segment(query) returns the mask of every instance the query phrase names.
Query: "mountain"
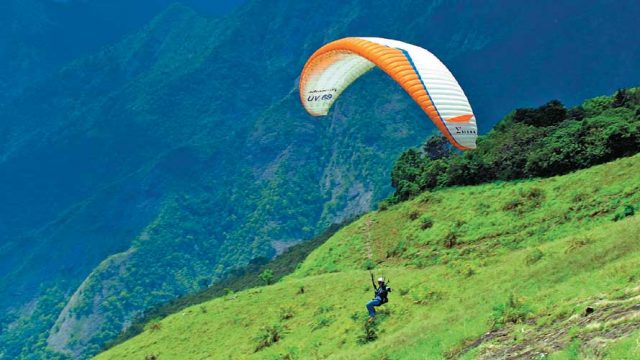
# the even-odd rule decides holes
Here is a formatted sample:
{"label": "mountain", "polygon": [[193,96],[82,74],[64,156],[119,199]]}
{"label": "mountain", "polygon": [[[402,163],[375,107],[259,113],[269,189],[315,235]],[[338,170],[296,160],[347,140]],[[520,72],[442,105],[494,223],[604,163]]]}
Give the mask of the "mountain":
{"label": "mountain", "polygon": [[[159,12],[175,2],[171,0],[136,1],[112,0],[3,0],[0,4],[0,104],[17,95],[23,90],[48,78],[62,66],[80,56],[87,55],[98,50],[104,46],[119,40],[125,35],[139,30]],[[185,0],[184,3],[212,16],[223,16],[243,2],[243,0],[230,0],[223,2],[214,2],[198,0]]]}
{"label": "mountain", "polygon": [[[449,259],[440,257],[439,248],[456,249],[455,254],[468,254],[481,248],[483,256],[494,251],[503,252],[529,247],[529,240],[504,230],[485,237],[487,221],[491,227],[507,225],[499,213],[511,213],[522,219],[518,223],[508,222],[538,242],[554,239],[556,227],[579,226],[587,219],[620,221],[635,214],[637,203],[635,178],[626,170],[634,164],[628,162],[620,172],[616,164],[588,175],[574,176],[558,185],[554,182],[553,194],[548,199],[548,179],[532,186],[501,194],[504,187],[490,193],[487,201],[473,189],[461,195],[449,187],[485,183],[499,185],[499,181],[532,179],[541,174],[547,177],[561,175],[640,152],[639,121],[640,89],[621,89],[612,97],[600,97],[587,100],[577,107],[567,110],[556,100],[534,109],[517,109],[498,123],[490,133],[478,138],[478,147],[474,152],[454,153],[443,136],[431,136],[420,149],[407,149],[394,164],[391,177],[397,192],[378,205],[383,212],[404,199],[419,197],[428,211],[408,208],[407,219],[391,216],[386,225],[396,226],[407,222],[423,231],[429,230],[431,249],[410,252],[411,256],[400,256],[405,265],[414,265],[420,269],[448,263]],[[336,272],[335,259],[356,267],[363,260],[340,251],[316,257],[323,249],[316,250],[333,232],[333,228],[321,236],[293,247],[270,262],[252,261],[248,267],[219,283],[204,290],[184,296],[149,311],[139,318],[108,347],[120,344],[150,328],[158,330],[159,320],[174,313],[183,313],[187,307],[263,284],[268,284],[304,267],[303,258],[314,259],[318,266],[327,266],[325,271]],[[365,221],[366,234],[342,236],[342,241],[352,242],[354,236],[366,243],[358,246],[367,254],[362,267],[370,269],[402,254],[416,241],[424,244],[413,235],[398,234],[394,229],[383,236],[384,244],[376,247],[388,247],[385,259],[373,260],[373,249],[369,243],[371,221]],[[569,196],[571,205],[558,224],[547,224],[557,216],[558,206],[566,207],[566,199],[555,192],[569,192],[575,182],[587,177],[593,180],[596,191],[579,192]],[[490,212],[499,219],[486,219],[467,228],[467,217],[474,218],[467,207],[474,207],[476,201],[482,201],[477,207],[485,215]],[[470,276],[476,273],[472,259],[459,258],[458,266]],[[454,224],[435,232],[433,211]],[[526,264],[537,262],[545,255],[535,247],[527,257]],[[282,337],[282,323],[268,327],[270,335]],[[536,341],[544,342],[545,332],[558,330],[541,326]],[[374,340],[377,335],[375,327],[365,327],[368,340]],[[449,353],[456,355],[476,347],[480,342],[473,340],[472,346]],[[614,329],[617,337],[631,332],[632,328]],[[501,350],[500,357],[523,349],[508,348]],[[281,309],[287,320],[292,317],[291,307]],[[460,241],[463,236],[481,237],[471,242]],[[597,317],[598,321],[613,314],[609,311]],[[507,318],[520,309],[508,309]],[[519,299],[510,295],[508,306]],[[607,181],[604,192],[600,193],[600,184]],[[544,232],[534,230],[538,226],[548,228]],[[432,198],[438,194],[446,196],[436,201]],[[509,150],[515,145],[519,146],[517,153]],[[261,342],[256,352],[268,344]],[[500,278],[493,286],[502,287]],[[522,357],[533,349],[526,347]],[[500,210],[490,210],[492,204]],[[228,354],[235,358],[243,354]],[[496,335],[504,333],[496,330]]]}
{"label": "mountain", "polygon": [[[619,158],[631,156],[640,152],[640,139],[638,129],[640,125],[640,89],[621,89],[612,97],[599,97],[587,100],[577,107],[567,110],[556,100],[534,109],[517,109],[498,123],[490,133],[478,138],[478,148],[472,152],[454,152],[444,136],[430,136],[420,150],[412,148],[404,152],[394,164],[391,176],[396,192],[378,205],[382,211],[404,200],[424,195],[425,191],[433,191],[455,186],[530,179],[542,176],[548,177],[562,175]],[[256,258],[246,268],[233,272],[233,276],[201,291],[181,297],[149,310],[135,320],[116,340],[108,343],[108,347],[121,343],[139,334],[159,319],[214,298],[228,294],[230,290],[239,291],[277,280],[300,268],[300,262],[330,237],[338,226],[334,226],[320,236],[292,247],[268,263]],[[505,202],[502,210],[517,213],[521,216],[537,215],[529,210],[540,207],[547,195],[537,186],[530,189],[517,191],[520,196]],[[618,221],[635,213],[635,200],[613,197],[609,206],[600,209],[600,216],[613,213],[612,220]],[[437,235],[446,249],[458,246],[458,229],[465,220],[459,220],[447,233]],[[410,211],[409,219],[417,222],[423,231],[432,227],[435,221],[428,214],[421,216],[418,211]],[[438,259],[416,254],[415,260],[423,267],[437,265]],[[582,202],[591,196],[590,204],[602,203],[601,194],[577,194]],[[465,213],[466,201],[460,201],[458,210],[453,209],[447,213]],[[376,266],[372,259],[368,259],[363,266],[370,268]],[[407,246],[397,236],[392,236],[401,248]],[[502,234],[499,242],[510,241],[508,235]],[[519,151],[510,151],[516,145]],[[522,244],[511,244],[518,248]],[[633,187],[627,193],[634,193]],[[437,208],[440,204],[430,204]],[[622,181],[634,181],[626,178]]]}
{"label": "mountain", "polygon": [[[173,5],[140,30],[93,54],[73,61],[37,85],[31,86],[1,106],[0,139],[0,257],[0,354],[5,357],[47,358],[64,357],[83,358],[95,353],[145,310],[213,283],[256,258],[271,257],[330,226],[369,210],[393,191],[387,178],[394,161],[404,149],[419,144],[432,129],[416,105],[380,71],[373,71],[345,92],[328,118],[312,119],[302,109],[297,98],[297,76],[307,57],[323,43],[343,36],[365,34],[401,39],[430,48],[449,65],[467,92],[485,130],[514,107],[557,95],[568,103],[637,82],[635,66],[640,58],[632,30],[638,5],[601,2],[559,8],[551,2],[523,5],[497,1],[479,9],[470,2],[404,2],[400,5],[353,0],[337,2],[250,1],[222,19],[209,19],[182,5]],[[570,63],[571,72],[558,75]]]}
{"label": "mountain", "polygon": [[[630,359],[638,357],[636,342],[640,332],[638,300],[640,221],[638,216],[615,217],[622,204],[640,207],[640,177],[636,169],[640,163],[638,155],[559,177],[444,189],[424,193],[412,200],[366,215],[345,227],[309,255],[294,273],[277,283],[230,294],[182,310],[170,316],[150,322],[142,334],[97,356],[96,359],[183,358],[303,359],[312,357],[362,359],[478,359],[546,357],[557,359],[587,358]],[[365,305],[372,293],[368,269],[386,276],[392,289],[374,324],[367,325]],[[510,205],[517,201],[524,205],[515,208]]]}

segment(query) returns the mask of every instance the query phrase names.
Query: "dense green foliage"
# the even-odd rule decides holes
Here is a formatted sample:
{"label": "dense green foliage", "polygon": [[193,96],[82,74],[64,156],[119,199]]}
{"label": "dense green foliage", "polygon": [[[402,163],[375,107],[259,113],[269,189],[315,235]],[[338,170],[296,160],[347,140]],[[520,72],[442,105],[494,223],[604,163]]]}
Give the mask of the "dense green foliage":
{"label": "dense green foliage", "polygon": [[[273,284],[230,294],[183,310],[159,321],[161,330],[145,332],[99,355],[97,359],[137,359],[152,355],[161,358],[198,358],[301,359],[330,357],[356,359],[486,359],[543,356],[554,359],[579,358],[632,359],[640,355],[637,345],[640,310],[637,306],[640,274],[640,219],[633,214],[615,222],[614,215],[626,207],[640,208],[640,154],[558,177],[450,188],[424,193],[414,199],[365,216],[343,228],[310,254],[294,273]],[[374,324],[367,324],[365,306],[372,293],[368,271],[364,268],[373,261],[375,274],[384,274],[391,282],[390,302],[379,309],[379,316]],[[430,218],[433,226],[423,229],[422,218]],[[587,317],[586,308],[594,309]]]}
{"label": "dense green foliage", "polygon": [[[0,104],[53,74],[67,63],[84,54],[92,52],[119,39],[124,35],[138,30],[161,11],[176,1],[172,0],[139,1],[121,0],[95,1],[77,1],[3,0],[0,4]],[[203,0],[181,0],[180,2],[210,14],[220,16],[244,1],[242,0],[209,1]]]}
{"label": "dense green foliage", "polygon": [[640,89],[619,90],[613,97],[600,97],[586,101],[582,105],[568,110],[558,101],[554,100],[538,108],[518,109],[497,124],[491,132],[478,138],[478,150],[462,153],[454,152],[442,136],[434,135],[428,138],[422,149],[409,149],[400,156],[392,171],[392,184],[396,190],[394,196],[387,201],[399,201],[408,199],[426,190],[451,186],[476,184],[499,180],[510,180],[559,175],[640,152]]}

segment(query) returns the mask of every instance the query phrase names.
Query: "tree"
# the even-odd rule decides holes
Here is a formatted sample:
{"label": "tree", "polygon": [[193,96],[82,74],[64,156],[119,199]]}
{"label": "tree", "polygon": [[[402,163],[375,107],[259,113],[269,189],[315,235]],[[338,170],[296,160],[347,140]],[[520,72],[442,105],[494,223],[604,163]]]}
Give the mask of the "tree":
{"label": "tree", "polygon": [[443,158],[448,157],[452,154],[451,145],[445,137],[441,135],[431,135],[427,140],[423,146],[423,151],[426,156],[432,160],[442,159]]}
{"label": "tree", "polygon": [[266,285],[271,285],[274,278],[274,276],[273,271],[270,269],[266,269],[259,275],[259,279],[263,281],[265,284]]}
{"label": "tree", "polygon": [[533,108],[525,108],[517,109],[513,117],[514,121],[538,127],[543,127],[555,125],[563,121],[567,118],[567,110],[559,100],[551,100],[546,104],[535,109]]}
{"label": "tree", "polygon": [[409,199],[424,191],[444,187],[476,184],[499,180],[512,180],[543,176],[555,176],[640,152],[640,89],[618,90],[614,96],[605,96],[587,100],[581,105],[568,110],[556,99],[536,108],[519,109],[502,120],[488,134],[478,137],[478,149],[461,153],[454,151],[443,136],[430,136],[420,149],[410,149],[404,152],[395,163],[391,176],[392,185],[397,190],[388,202],[397,202]]}
{"label": "tree", "polygon": [[580,121],[584,119],[586,115],[586,113],[583,107],[582,106],[578,106],[571,109],[567,112],[567,118],[575,120]]}
{"label": "tree", "polygon": [[419,177],[424,171],[424,162],[420,153],[415,149],[409,149],[401,155],[395,164],[391,174],[392,186],[396,187],[396,193],[401,201],[407,200],[420,192]]}
{"label": "tree", "polygon": [[611,106],[615,108],[624,106],[626,104],[628,97],[626,89],[619,89],[615,94]]}

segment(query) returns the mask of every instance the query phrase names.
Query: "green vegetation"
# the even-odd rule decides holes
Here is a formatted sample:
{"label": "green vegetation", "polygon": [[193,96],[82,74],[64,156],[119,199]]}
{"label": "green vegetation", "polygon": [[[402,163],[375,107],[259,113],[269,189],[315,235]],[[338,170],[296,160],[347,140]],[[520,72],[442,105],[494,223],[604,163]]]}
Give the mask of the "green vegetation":
{"label": "green vegetation", "polygon": [[[640,154],[566,175],[549,178],[444,189],[421,194],[413,199],[367,215],[345,227],[309,255],[296,271],[270,286],[249,289],[191,306],[161,320],[160,330],[145,332],[99,355],[98,359],[139,359],[152,354],[160,359],[185,358],[224,358],[297,359],[329,357],[367,359],[495,358],[505,354],[545,354],[555,358],[584,358],[596,354],[607,359],[636,358],[640,310],[635,305],[640,294],[640,219],[633,214],[614,221],[614,215],[627,206],[640,207]],[[368,261],[375,263],[375,273],[385,273],[395,290],[373,325],[365,324],[365,304],[371,296],[368,273],[364,268]],[[432,227],[422,229],[422,217],[432,219]]]}
{"label": "green vegetation", "polygon": [[629,336],[624,338],[611,341],[610,343],[606,345],[606,353],[605,358],[610,360],[621,359],[632,359],[640,354],[640,330],[637,330]]}
{"label": "green vegetation", "polygon": [[[248,266],[232,270],[228,277],[206,288],[194,293],[186,295],[152,308],[145,312],[143,316],[137,318],[116,338],[106,344],[105,349],[109,348],[125,341],[145,330],[149,323],[154,323],[159,319],[180,311],[190,306],[196,305],[221,296],[232,296],[236,292],[261,285],[260,274],[269,269],[273,276],[271,281],[276,281],[289,274],[316,248],[322,244],[344,224],[334,224],[321,234],[312,239],[288,248],[284,253],[270,261],[265,258],[257,258],[251,261]],[[281,309],[283,318],[288,318],[294,315],[291,307]],[[298,291],[303,293],[305,289],[301,287]],[[206,311],[206,306],[202,308]]]}
{"label": "green vegetation", "polygon": [[[164,318],[154,310],[161,304],[188,302],[186,294],[203,293],[245,266],[262,268],[242,281],[259,285],[264,263],[289,245],[315,236],[331,225],[367,211],[392,192],[387,175],[402,151],[421,143],[432,126],[416,103],[381,71],[373,70],[344,92],[329,117],[314,120],[300,107],[295,82],[307,56],[329,39],[376,32],[427,46],[444,59],[473,59],[466,76],[489,76],[492,82],[460,79],[473,93],[479,121],[486,130],[515,103],[529,100],[533,92],[550,90],[572,103],[621,79],[637,82],[635,68],[627,65],[639,56],[606,56],[606,48],[618,55],[636,47],[636,39],[602,31],[600,24],[626,24],[617,15],[619,6],[580,6],[602,21],[558,22],[544,34],[538,23],[547,17],[536,2],[478,8],[468,0],[457,6],[434,0],[426,12],[424,0],[397,2],[251,0],[226,18],[208,19],[177,3],[137,32],[130,26],[127,37],[100,50],[70,63],[54,75],[37,61],[40,52],[30,46],[22,49],[19,38],[58,52],[63,48],[71,60],[73,40],[62,46],[42,40],[66,38],[58,31],[77,21],[88,25],[89,18],[78,19],[83,12],[122,24],[121,10],[124,4],[154,12],[140,1],[78,1],[2,0],[0,8],[0,58],[9,58],[9,66],[0,66],[0,91],[0,269],[0,358],[50,359],[52,350],[64,357],[88,357],[129,328],[139,332],[137,317]],[[541,45],[550,39],[576,66],[593,63],[589,54],[602,56],[601,72],[585,66],[574,81],[552,76],[565,62],[540,62],[535,47],[522,46],[517,64],[497,48],[510,49],[513,39],[530,39],[533,32]],[[444,231],[443,244],[452,251],[465,242],[465,224],[452,224],[435,215],[417,224],[423,236]],[[563,110],[553,106],[541,117],[523,112],[522,129],[542,129],[536,123],[552,120]],[[615,108],[595,102],[594,109],[615,116],[627,116],[626,97],[619,96]],[[27,74],[43,79],[21,91],[3,75]],[[414,240],[384,250],[397,258],[415,250]],[[479,264],[461,264],[456,271],[472,280],[482,272]],[[515,214],[523,214],[533,206],[526,197],[509,204]],[[452,33],[439,23],[453,17],[465,24]],[[112,43],[96,32],[75,32],[80,38]],[[407,260],[420,269],[431,265],[428,256]],[[615,124],[609,138],[626,134],[625,124]],[[359,262],[357,269],[375,268],[379,258]],[[243,289],[229,284],[217,290],[222,294]],[[623,203],[612,216],[626,222]],[[325,313],[313,324],[324,325],[334,318]],[[100,20],[92,26],[114,40]],[[317,328],[316,334],[336,326],[340,319]],[[523,66],[516,82],[511,71],[513,65]],[[559,29],[564,29],[579,37],[557,37]],[[129,25],[142,20],[126,12]],[[11,92],[16,97],[6,104],[1,98]],[[46,15],[53,10],[67,20]],[[495,68],[491,74],[473,69]],[[433,290],[430,299],[445,295]],[[596,50],[582,44],[600,44]],[[339,271],[339,262],[327,270]]]}
{"label": "green vegetation", "polygon": [[[256,259],[269,259],[289,245],[314,237],[331,225],[368,211],[392,191],[387,176],[395,158],[405,149],[416,144],[427,135],[423,112],[382,71],[372,72],[343,94],[340,127],[329,118],[313,122],[291,88],[305,58],[327,35],[324,28],[342,28],[350,19],[332,16],[336,7],[317,2],[303,2],[283,9],[269,1],[251,1],[240,11],[225,19],[208,19],[181,5],[172,6],[140,31],[94,54],[69,64],[59,73],[25,93],[17,102],[2,107],[0,126],[1,215],[0,260],[4,272],[0,284],[0,310],[0,353],[9,358],[42,358],[47,348],[70,357],[89,357],[119,335],[134,320],[157,306],[216,283]],[[291,23],[312,13],[315,19],[330,19],[330,23]],[[347,12],[355,4],[336,2]],[[374,97],[380,106],[368,106]]]}
{"label": "green vegetation", "polygon": [[258,277],[260,278],[259,279],[263,281],[265,285],[269,285],[272,283],[274,276],[273,271],[270,269],[265,269]]}
{"label": "green vegetation", "polygon": [[[421,149],[409,149],[400,156],[392,172],[392,183],[397,192],[386,202],[393,203],[411,198],[425,190],[460,185],[470,185],[499,180],[510,180],[559,175],[640,152],[640,88],[619,90],[613,97],[599,97],[585,101],[582,105],[568,110],[556,99],[536,109],[518,109],[497,124],[489,134],[478,138],[478,150],[462,153],[454,152],[443,136],[435,135],[429,138]],[[505,205],[516,208],[520,205],[519,200]],[[634,213],[631,207],[626,213]],[[532,192],[533,197],[541,195]]]}

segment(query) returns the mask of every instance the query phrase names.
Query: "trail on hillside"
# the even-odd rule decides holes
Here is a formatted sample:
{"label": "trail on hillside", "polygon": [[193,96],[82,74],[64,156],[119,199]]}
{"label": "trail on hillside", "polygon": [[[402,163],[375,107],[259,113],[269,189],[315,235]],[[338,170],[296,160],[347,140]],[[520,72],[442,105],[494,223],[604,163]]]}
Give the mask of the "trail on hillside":
{"label": "trail on hillside", "polygon": [[[597,358],[601,358],[608,343],[626,336],[640,328],[640,287],[636,287],[625,292],[623,296],[608,299],[604,298],[594,299],[577,304],[585,310],[580,314],[575,314],[567,318],[554,320],[553,325],[536,326],[536,319],[531,319],[525,324],[533,326],[528,329],[519,328],[513,324],[505,328],[491,331],[483,335],[469,344],[460,352],[449,358],[457,358],[474,348],[481,347],[477,358],[482,360],[497,359],[522,359],[543,358],[550,354],[566,348],[574,341],[579,341],[581,351],[591,351]],[[517,341],[516,331],[524,332],[524,341]]]}
{"label": "trail on hillside", "polygon": [[370,260],[373,260],[373,258],[371,240],[371,227],[373,222],[373,218],[368,218],[365,223],[366,229],[366,235],[365,244],[366,258]]}

